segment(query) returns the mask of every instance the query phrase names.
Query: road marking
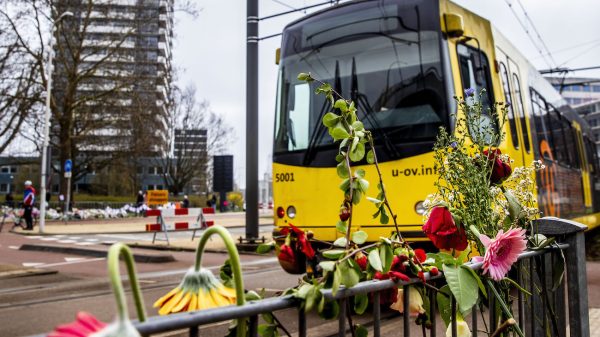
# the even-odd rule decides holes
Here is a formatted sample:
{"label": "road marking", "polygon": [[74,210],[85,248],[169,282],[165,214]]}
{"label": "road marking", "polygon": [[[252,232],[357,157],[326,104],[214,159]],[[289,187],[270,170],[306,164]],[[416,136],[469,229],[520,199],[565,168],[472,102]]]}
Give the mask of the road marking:
{"label": "road marking", "polygon": [[68,235],[59,234],[57,235],[53,235],[53,237],[62,238],[67,236]]}
{"label": "road marking", "polygon": [[39,239],[43,237],[44,236],[31,235],[33,236],[26,236],[27,239]]}
{"label": "road marking", "polygon": [[75,240],[65,239],[67,240],[59,240],[56,242],[63,243],[74,243],[77,241]]}
{"label": "road marking", "polygon": [[82,238],[80,237],[68,237],[68,239],[74,240],[78,240]]}
{"label": "road marking", "polygon": [[57,241],[58,239],[59,238],[49,237],[43,237],[45,238],[41,238],[40,240],[45,241]]}
{"label": "road marking", "polygon": [[21,247],[19,246],[8,246],[9,249],[13,249],[17,250]]}
{"label": "road marking", "polygon": [[85,260],[86,260],[86,258],[76,257],[66,257],[64,258],[66,262],[80,261]]}
{"label": "road marking", "polygon": [[32,262],[25,262],[21,264],[25,267],[38,267],[42,265],[44,265],[44,263]]}
{"label": "road marking", "polygon": [[[184,269],[165,271],[151,272],[138,274],[139,279],[146,278],[152,278],[160,276],[168,276],[182,274],[184,274],[190,269],[188,268]],[[266,264],[276,262],[278,259],[274,257],[272,258],[266,258],[248,262],[243,262],[242,265],[243,267],[253,265]],[[219,265],[215,266],[209,267],[205,269],[212,270],[218,270],[222,267]]]}
{"label": "road marking", "polygon": [[98,261],[105,260],[105,258],[95,258],[91,259],[87,259],[81,260],[76,261],[64,262],[49,264],[44,264],[36,266],[33,267],[37,268],[42,268],[58,266],[74,264],[82,263],[93,262]]}
{"label": "road marking", "polygon": [[96,239],[92,238],[93,239],[85,239],[85,241],[90,242],[96,242],[100,240]]}
{"label": "road marking", "polygon": [[116,243],[119,241],[102,241],[103,244],[111,245]]}
{"label": "road marking", "polygon": [[93,245],[96,243],[90,242],[76,242],[75,245],[85,246],[86,245]]}

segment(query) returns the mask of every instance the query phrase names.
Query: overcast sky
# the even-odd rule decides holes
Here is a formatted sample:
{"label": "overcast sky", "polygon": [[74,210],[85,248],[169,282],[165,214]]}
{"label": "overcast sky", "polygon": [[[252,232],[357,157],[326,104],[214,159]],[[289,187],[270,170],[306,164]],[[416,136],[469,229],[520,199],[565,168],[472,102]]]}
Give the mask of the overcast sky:
{"label": "overcast sky", "polygon": [[[194,20],[184,14],[177,13],[176,38],[174,52],[174,65],[185,70],[179,76],[179,84],[184,85],[191,82],[196,85],[199,98],[208,100],[215,112],[222,115],[235,130],[235,139],[231,143],[228,154],[234,154],[235,181],[242,189],[245,185],[245,44],[246,1],[196,0],[197,5],[202,9],[198,18]],[[520,0],[522,4],[554,58],[557,65],[574,68],[600,65],[600,0]],[[271,171],[271,161],[277,66],[274,62],[276,49],[282,40],[278,38],[261,41],[259,45],[259,74],[260,78],[259,97],[259,176]],[[490,20],[539,70],[549,68],[507,4],[511,3],[521,22],[526,23],[531,34],[535,35],[534,29],[528,23],[517,0],[456,0],[455,2]],[[259,0],[259,17],[288,10],[282,3],[297,8],[322,2],[324,0]],[[287,23],[306,14],[299,13],[261,22],[259,27],[260,37],[280,32]],[[587,77],[600,77],[600,70],[575,73],[574,75]]]}

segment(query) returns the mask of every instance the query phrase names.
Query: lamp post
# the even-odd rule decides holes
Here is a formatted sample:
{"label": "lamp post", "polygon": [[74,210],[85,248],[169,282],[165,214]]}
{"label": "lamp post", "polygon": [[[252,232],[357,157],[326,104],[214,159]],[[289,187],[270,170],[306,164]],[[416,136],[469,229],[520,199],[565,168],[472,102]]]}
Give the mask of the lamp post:
{"label": "lamp post", "polygon": [[59,22],[64,18],[68,16],[73,16],[73,12],[66,11],[61,14],[54,22],[51,28],[48,50],[49,55],[48,58],[47,72],[46,103],[44,121],[42,155],[40,193],[40,213],[39,232],[43,234],[45,227],[46,203],[46,185],[48,172],[47,171],[47,164],[49,159],[47,155],[49,143],[50,110],[52,83],[53,61],[53,42],[54,30]]}

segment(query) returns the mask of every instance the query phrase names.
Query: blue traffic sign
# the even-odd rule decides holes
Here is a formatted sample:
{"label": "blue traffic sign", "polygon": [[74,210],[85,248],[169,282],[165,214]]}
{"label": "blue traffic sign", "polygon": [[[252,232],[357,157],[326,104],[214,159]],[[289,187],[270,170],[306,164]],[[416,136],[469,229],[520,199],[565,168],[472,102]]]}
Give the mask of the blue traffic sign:
{"label": "blue traffic sign", "polygon": [[65,162],[64,167],[64,171],[67,172],[71,172],[72,170],[72,160],[68,159]]}

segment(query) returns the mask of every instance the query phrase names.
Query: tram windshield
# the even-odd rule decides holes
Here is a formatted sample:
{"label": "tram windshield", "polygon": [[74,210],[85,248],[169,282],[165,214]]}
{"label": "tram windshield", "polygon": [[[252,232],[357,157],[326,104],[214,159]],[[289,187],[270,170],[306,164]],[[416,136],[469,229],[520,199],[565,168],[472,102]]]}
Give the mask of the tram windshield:
{"label": "tram windshield", "polygon": [[420,1],[405,1],[402,6],[371,1],[346,6],[311,17],[288,27],[284,33],[278,83],[278,92],[275,124],[274,156],[297,153],[292,162],[307,166],[323,166],[323,163],[313,163],[317,153],[336,147],[321,124],[322,116],[333,109],[324,96],[313,94],[319,83],[307,83],[296,80],[299,72],[309,72],[316,78],[329,83],[347,99],[353,99],[358,109],[358,116],[367,128],[372,130],[376,144],[384,146],[388,159],[401,158],[414,151],[403,151],[402,147],[411,144],[429,144],[429,152],[440,126],[447,125],[447,102],[442,72],[438,10]]}

